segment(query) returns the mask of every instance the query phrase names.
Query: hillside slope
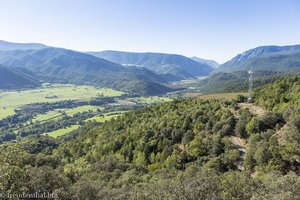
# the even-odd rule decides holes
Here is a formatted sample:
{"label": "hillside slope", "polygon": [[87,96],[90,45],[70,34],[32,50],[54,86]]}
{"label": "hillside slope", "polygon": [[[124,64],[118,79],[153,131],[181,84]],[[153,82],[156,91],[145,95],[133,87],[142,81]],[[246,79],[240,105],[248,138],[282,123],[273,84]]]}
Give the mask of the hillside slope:
{"label": "hillside slope", "polygon": [[296,45],[292,46],[268,46],[258,47],[254,49],[249,50],[243,53],[238,55],[229,61],[221,65],[218,69],[218,71],[232,72],[233,71],[251,70],[272,71],[280,71],[284,72],[289,71],[300,70],[300,45]]}
{"label": "hillside slope", "polygon": [[[38,77],[46,81],[50,81],[83,84],[91,84],[101,86],[112,87],[118,89],[130,88],[135,85],[132,81],[147,81],[148,83],[155,82],[158,87],[160,83],[165,83],[165,79],[147,69],[130,66],[126,67],[120,65],[91,55],[64,49],[54,48],[47,48],[40,50],[32,50],[20,51],[22,50],[0,52],[0,63],[10,66],[17,67],[23,67],[36,73]],[[147,93],[152,91],[145,91]]]}
{"label": "hillside slope", "polygon": [[[201,92],[206,93],[210,93],[243,92],[247,92],[249,88],[249,75],[247,71],[238,71],[230,73],[224,72],[218,72],[205,79],[201,80],[197,83],[197,87]],[[253,88],[256,88],[269,83],[275,82],[278,78],[286,76],[286,73],[267,71],[256,71],[253,75]]]}
{"label": "hillside slope", "polygon": [[193,56],[195,57],[190,57],[190,59],[191,59],[202,64],[206,64],[212,67],[213,68],[217,68],[221,65],[220,64],[213,60],[209,60],[197,57]]}
{"label": "hillside slope", "polygon": [[[258,103],[273,103],[272,112],[266,112],[260,115],[256,115],[243,107],[239,107],[236,101],[209,100],[205,101],[198,98],[179,100],[132,111],[98,125],[90,123],[71,135],[56,140],[45,136],[31,137],[17,142],[0,145],[0,170],[6,173],[0,177],[0,188],[2,192],[13,191],[31,193],[35,191],[42,191],[56,194],[61,199],[200,199],[218,199],[222,200],[233,199],[247,200],[256,199],[298,199],[300,188],[300,132],[299,119],[300,113],[299,106],[299,77],[287,77],[256,91],[255,96]],[[273,110],[277,105],[286,107],[283,111]],[[279,93],[281,89],[283,94],[282,102]],[[270,89],[276,90],[275,94],[270,94]],[[233,142],[232,138],[237,139],[241,142]],[[238,168],[242,161],[244,167]]]}
{"label": "hillside slope", "polygon": [[152,53],[137,53],[114,51],[104,51],[100,52],[88,52],[95,56],[103,58],[112,62],[118,63],[124,65],[134,65],[146,68],[155,72],[159,74],[166,74],[170,76],[170,80],[178,80],[190,78],[194,78],[198,76],[204,76],[211,72],[213,69],[212,67],[206,64],[200,63],[183,56],[174,54]]}
{"label": "hillside slope", "polygon": [[1,65],[0,66],[0,89],[12,89],[29,88],[36,87],[40,85],[40,82],[36,79],[34,78],[30,75],[21,71],[21,70],[14,68],[8,68]]}

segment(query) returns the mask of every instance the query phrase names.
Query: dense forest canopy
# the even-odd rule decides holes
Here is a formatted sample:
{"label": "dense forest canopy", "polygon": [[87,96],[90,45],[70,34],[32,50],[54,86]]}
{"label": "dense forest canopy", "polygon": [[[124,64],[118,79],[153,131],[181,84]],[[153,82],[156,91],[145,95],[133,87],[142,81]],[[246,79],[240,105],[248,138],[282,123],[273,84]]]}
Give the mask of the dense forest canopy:
{"label": "dense forest canopy", "polygon": [[[300,141],[299,76],[285,78],[258,90],[254,94],[257,105],[242,103],[247,98],[239,96],[236,100],[231,101],[219,100],[202,100],[198,98],[179,100],[132,111],[99,125],[88,124],[72,134],[56,140],[50,137],[38,135],[29,137],[21,141],[2,144],[0,152],[0,191],[7,193],[33,193],[37,191],[57,194],[59,199],[242,199],[298,199],[300,195]],[[264,113],[258,114],[251,109],[261,106],[265,108]]]}

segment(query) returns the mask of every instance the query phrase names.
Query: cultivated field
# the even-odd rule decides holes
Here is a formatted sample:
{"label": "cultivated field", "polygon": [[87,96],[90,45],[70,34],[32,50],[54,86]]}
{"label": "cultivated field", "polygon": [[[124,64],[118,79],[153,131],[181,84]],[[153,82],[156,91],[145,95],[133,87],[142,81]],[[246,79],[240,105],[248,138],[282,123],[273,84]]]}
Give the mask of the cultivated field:
{"label": "cultivated field", "polygon": [[[96,116],[85,120],[85,122],[94,121],[99,122],[101,123],[109,120],[118,116],[125,111],[120,111],[118,112],[112,112],[106,113],[102,116]],[[70,133],[70,132],[75,130],[79,128],[81,126],[77,125],[73,125],[71,126],[66,128],[58,129],[58,130],[42,134],[44,135],[48,135],[48,136],[56,138],[65,134]]]}
{"label": "cultivated field", "polygon": [[10,115],[14,115],[14,110],[19,108],[24,105],[33,103],[52,102],[56,102],[66,100],[88,100],[93,97],[100,96],[112,97],[115,96],[120,96],[124,93],[122,92],[111,89],[105,88],[98,88],[91,86],[79,86],[68,84],[52,84],[54,85],[49,85],[36,89],[30,90],[20,91],[0,92],[0,120]]}
{"label": "cultivated field", "polygon": [[45,135],[47,135],[51,137],[56,138],[65,134],[70,133],[70,132],[79,128],[79,125],[72,125],[72,126],[65,128],[50,132],[42,134]]}
{"label": "cultivated field", "polygon": [[127,99],[133,102],[142,103],[148,104],[159,103],[172,101],[172,99],[171,98],[163,97],[153,96],[151,97],[141,97],[131,98]]}
{"label": "cultivated field", "polygon": [[92,121],[100,122],[104,122],[111,119],[116,117],[120,115],[126,111],[115,111],[117,112],[112,112],[106,113],[102,116],[96,116],[85,120],[85,122]]}
{"label": "cultivated field", "polygon": [[81,112],[85,112],[89,111],[93,112],[97,111],[97,109],[103,110],[105,108],[97,106],[92,106],[88,105],[86,106],[80,106],[75,108],[65,109],[58,109],[52,110],[46,113],[47,114],[42,114],[38,115],[34,118],[33,122],[35,122],[39,121],[39,122],[51,119],[56,119],[62,116],[62,113],[65,112],[67,116],[72,116],[77,113]]}
{"label": "cultivated field", "polygon": [[[97,88],[92,86],[65,84],[43,84],[42,88],[20,91],[4,91],[0,92],[0,120],[6,117],[14,115],[16,109],[20,109],[26,105],[36,103],[52,103],[67,100],[77,100],[81,102],[85,101],[87,102],[96,97],[115,97],[115,103],[105,103],[100,106],[78,104],[78,107],[53,109],[45,113],[37,114],[23,121],[8,130],[17,135],[46,134],[55,138],[70,132],[79,128],[82,123],[92,121],[101,123],[116,117],[123,113],[130,106],[136,106],[167,102],[173,100],[169,98],[155,96],[149,97],[119,98],[124,93],[113,89],[103,88]],[[56,128],[53,124],[57,122],[60,126]]]}
{"label": "cultivated field", "polygon": [[247,96],[249,94],[247,93],[221,93],[217,94],[213,94],[201,95],[200,93],[198,96],[197,94],[198,98],[205,100],[216,99],[221,99],[230,100],[234,99],[239,95]]}

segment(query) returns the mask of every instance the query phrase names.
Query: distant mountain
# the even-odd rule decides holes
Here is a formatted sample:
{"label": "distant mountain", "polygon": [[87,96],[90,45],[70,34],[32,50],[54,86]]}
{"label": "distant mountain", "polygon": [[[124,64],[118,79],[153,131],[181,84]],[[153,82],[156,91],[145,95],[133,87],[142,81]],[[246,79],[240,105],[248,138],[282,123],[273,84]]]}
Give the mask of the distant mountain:
{"label": "distant mountain", "polygon": [[212,67],[213,68],[218,68],[220,64],[213,60],[202,59],[202,58],[197,57],[193,56],[195,57],[191,57],[189,58],[197,62],[202,64],[206,64]]}
{"label": "distant mountain", "polygon": [[292,46],[264,46],[255,48],[238,55],[229,61],[223,64],[219,67],[217,71],[221,71],[228,72],[246,70],[252,69],[253,70],[278,71],[283,71],[281,72],[300,70],[300,45],[296,45]]}
{"label": "distant mountain", "polygon": [[[112,87],[116,89],[126,90],[130,92],[126,89],[137,87],[136,81],[145,81],[148,83],[155,82],[158,88],[160,84],[166,82],[163,78],[149,70],[132,66],[124,66],[87,54],[64,49],[58,48],[47,48],[40,50],[27,50],[23,51],[19,50],[11,51],[4,51],[0,52],[0,63],[10,66],[17,67],[22,67],[30,70],[34,72],[38,78],[45,80],[43,81],[58,82],[62,82],[84,84],[90,84],[99,86]],[[146,94],[152,91],[140,91],[140,93]],[[166,87],[161,85],[162,89]],[[134,94],[137,94],[136,90]]]}
{"label": "distant mountain", "polygon": [[36,87],[40,85],[40,83],[37,79],[33,78],[30,74],[27,74],[24,70],[20,70],[15,68],[9,68],[5,67],[2,65],[0,65],[0,89],[10,89],[29,88]]}
{"label": "distant mountain", "polygon": [[38,49],[42,49],[47,48],[47,46],[42,44],[36,43],[14,43],[1,40],[0,41],[0,51],[4,51],[17,50],[23,50]]}
{"label": "distant mountain", "polygon": [[155,72],[162,75],[166,75],[169,81],[186,79],[189,78],[195,78],[198,76],[204,76],[210,73],[214,69],[210,65],[197,62],[181,55],[172,54],[154,53],[137,53],[114,51],[103,51],[101,52],[88,52],[89,54],[117,63],[124,65],[133,65],[146,68]]}

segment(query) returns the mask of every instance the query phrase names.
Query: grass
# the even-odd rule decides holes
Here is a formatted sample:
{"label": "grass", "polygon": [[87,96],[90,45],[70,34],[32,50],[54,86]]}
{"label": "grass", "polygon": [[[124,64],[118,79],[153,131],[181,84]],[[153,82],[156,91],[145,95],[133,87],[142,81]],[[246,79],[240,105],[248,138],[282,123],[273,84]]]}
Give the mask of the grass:
{"label": "grass", "polygon": [[[124,111],[117,111],[113,112],[105,113],[105,115],[103,116],[96,116],[85,120],[85,122],[92,121],[100,122],[104,122],[111,119],[116,117],[120,115],[120,113],[126,112]],[[56,138],[65,134],[67,134],[74,130],[78,129],[81,126],[77,125],[72,125],[72,126],[54,131],[42,134],[45,135],[47,135],[51,137]]]}
{"label": "grass", "polygon": [[117,111],[113,112],[105,113],[104,116],[96,116],[85,120],[85,122],[92,121],[100,122],[104,122],[111,119],[116,117],[120,115],[125,112],[127,111]]}
{"label": "grass", "polygon": [[100,95],[106,96],[107,97],[120,96],[124,93],[122,92],[107,88],[98,88],[91,86],[84,86],[82,85],[78,86],[70,84],[52,84],[54,85],[49,85],[36,89],[20,91],[16,91],[0,92],[0,120],[6,117],[15,113],[14,110],[19,108],[27,104],[35,103],[50,102],[56,102],[66,100],[88,100],[93,97]]}
{"label": "grass", "polygon": [[172,99],[165,97],[151,96],[153,97],[144,97],[130,98],[129,100],[138,102],[151,104],[156,103],[167,102],[172,101]]}
{"label": "grass", "polygon": [[58,109],[52,110],[46,113],[47,114],[42,114],[38,115],[34,118],[33,122],[39,121],[43,121],[48,120],[53,118],[57,118],[61,116],[63,114],[60,112],[65,112],[68,116],[72,116],[77,113],[86,111],[90,111],[94,112],[97,111],[98,108],[102,110],[105,108],[101,107],[93,106],[86,105],[88,106],[80,106],[75,108],[67,109]]}
{"label": "grass", "polygon": [[242,95],[246,96],[249,94],[247,93],[220,93],[218,94],[211,94],[203,95],[199,95],[198,98],[205,100],[216,99],[220,99],[231,100],[235,99],[238,95]]}
{"label": "grass", "polygon": [[72,125],[72,126],[62,129],[61,129],[54,131],[42,134],[45,135],[47,135],[51,137],[56,138],[65,134],[70,133],[70,132],[79,128],[79,125]]}
{"label": "grass", "polygon": [[112,115],[108,116],[96,116],[85,120],[86,122],[90,121],[103,122],[104,122],[113,118],[117,117],[119,115]]}

